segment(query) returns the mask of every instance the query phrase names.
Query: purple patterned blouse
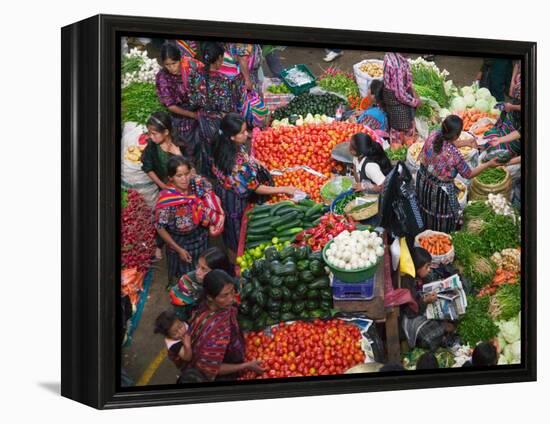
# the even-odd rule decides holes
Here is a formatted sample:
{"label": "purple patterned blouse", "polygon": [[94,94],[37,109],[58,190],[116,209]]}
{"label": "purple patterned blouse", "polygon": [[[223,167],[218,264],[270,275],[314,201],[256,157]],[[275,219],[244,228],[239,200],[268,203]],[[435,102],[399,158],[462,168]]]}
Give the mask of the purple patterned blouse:
{"label": "purple patterned blouse", "polygon": [[412,95],[412,75],[409,63],[405,57],[398,53],[386,53],[384,57],[384,87],[392,91],[399,102],[412,107],[417,107],[420,101]]}
{"label": "purple patterned blouse", "polygon": [[463,177],[469,179],[472,171],[460,152],[453,144],[445,141],[439,154],[435,153],[433,146],[434,141],[440,133],[440,131],[434,131],[427,139],[419,156],[419,162],[426,167],[427,171],[432,175],[443,181],[450,182],[459,174]]}

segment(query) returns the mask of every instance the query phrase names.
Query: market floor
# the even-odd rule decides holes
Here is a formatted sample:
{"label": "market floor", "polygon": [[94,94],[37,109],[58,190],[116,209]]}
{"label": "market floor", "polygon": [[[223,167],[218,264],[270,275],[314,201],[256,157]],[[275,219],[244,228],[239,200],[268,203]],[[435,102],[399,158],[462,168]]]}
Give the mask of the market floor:
{"label": "market floor", "polygon": [[[155,264],[153,279],[143,311],[140,322],[134,332],[131,344],[122,350],[122,366],[131,379],[136,383],[154,385],[175,383],[177,375],[177,370],[171,361],[166,358],[164,341],[162,336],[153,334],[153,327],[155,319],[162,311],[171,309],[169,297],[165,288],[167,279],[166,261]],[[321,74],[325,69],[332,65],[352,72],[352,65],[364,59],[383,59],[383,53],[345,50],[343,55],[330,63],[326,63],[322,60],[326,52],[320,49],[289,47],[281,53],[281,61],[283,66],[299,63],[305,64],[317,75]],[[471,84],[481,66],[481,58],[470,58],[443,56],[436,56],[434,61],[442,69],[448,69],[455,83],[460,86]],[[220,245],[220,241],[215,240],[214,245]],[[268,70],[265,75],[270,75]]]}

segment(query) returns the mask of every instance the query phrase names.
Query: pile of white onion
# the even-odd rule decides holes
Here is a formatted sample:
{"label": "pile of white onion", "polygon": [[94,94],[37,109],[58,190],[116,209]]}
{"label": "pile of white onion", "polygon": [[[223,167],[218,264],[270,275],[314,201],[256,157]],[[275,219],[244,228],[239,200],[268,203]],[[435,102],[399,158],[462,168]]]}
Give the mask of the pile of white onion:
{"label": "pile of white onion", "polygon": [[331,265],[344,270],[349,271],[368,268],[377,263],[379,257],[384,255],[383,239],[375,232],[354,230],[353,232],[345,231],[336,236],[331,244],[330,248],[326,250],[326,256],[327,262]]}

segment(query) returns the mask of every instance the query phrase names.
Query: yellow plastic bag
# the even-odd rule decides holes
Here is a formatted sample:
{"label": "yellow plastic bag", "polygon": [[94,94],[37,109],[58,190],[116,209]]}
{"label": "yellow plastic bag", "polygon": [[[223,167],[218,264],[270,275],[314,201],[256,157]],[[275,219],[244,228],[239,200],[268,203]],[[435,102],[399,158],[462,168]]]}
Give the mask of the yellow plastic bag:
{"label": "yellow plastic bag", "polygon": [[416,273],[414,264],[407,244],[405,237],[400,238],[400,273],[409,275],[414,278]]}

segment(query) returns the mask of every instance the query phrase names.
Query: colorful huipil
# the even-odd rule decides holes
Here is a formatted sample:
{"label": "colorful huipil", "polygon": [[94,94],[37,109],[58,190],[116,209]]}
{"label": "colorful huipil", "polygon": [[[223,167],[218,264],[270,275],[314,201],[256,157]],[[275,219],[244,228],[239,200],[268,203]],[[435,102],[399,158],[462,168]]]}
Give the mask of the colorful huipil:
{"label": "colorful huipil", "polygon": [[216,311],[211,311],[206,304],[201,304],[194,312],[190,322],[192,346],[192,360],[184,367],[194,368],[200,371],[209,381],[218,380],[228,380],[235,379],[238,375],[229,375],[219,376],[219,370],[222,363],[237,364],[244,362],[245,345],[244,338],[237,321],[237,308],[233,306]]}
{"label": "colorful huipil", "polygon": [[232,250],[236,251],[239,238],[241,220],[245,209],[248,203],[249,196],[255,191],[260,184],[257,177],[259,168],[255,160],[247,154],[243,147],[237,154],[233,171],[230,175],[226,175],[213,164],[212,171],[217,181],[215,185],[215,191],[221,200],[226,218],[223,236],[226,246]]}
{"label": "colorful huipil", "polygon": [[167,245],[168,275],[172,284],[183,275],[195,269],[199,255],[207,248],[208,236],[208,231],[206,227],[210,226],[218,217],[220,211],[214,211],[205,205],[204,197],[212,192],[212,187],[210,183],[201,177],[192,178],[189,194],[182,194],[174,186],[161,191],[155,207],[154,222],[157,229],[165,229],[170,235],[176,244],[187,251],[192,259],[191,263],[185,262],[181,259],[178,253]]}
{"label": "colorful huipil", "polygon": [[419,104],[420,100],[414,96],[412,89],[412,73],[407,59],[400,54],[396,53],[386,53],[384,59],[384,83],[383,96],[388,118],[388,123],[390,130],[390,142],[403,142],[405,137],[410,137],[414,127],[414,121],[415,109]]}
{"label": "colorful huipil", "polygon": [[417,195],[423,220],[427,229],[449,233],[455,230],[458,223],[460,210],[454,178],[459,174],[466,179],[471,177],[471,169],[457,148],[451,143],[444,141],[440,153],[435,153],[433,143],[441,135],[437,130],[428,137],[419,156],[419,161],[421,165],[416,178]]}
{"label": "colorful huipil", "polygon": [[[484,133],[484,138],[492,139],[498,137],[503,137],[515,131],[521,132],[521,112],[517,111],[505,112],[507,111],[502,111],[498,121],[492,129]],[[509,150],[513,157],[521,154],[521,140],[519,139],[506,143],[501,143],[487,150],[488,153],[495,150]],[[511,93],[513,97],[512,104],[517,105],[521,104],[521,73],[518,69],[511,83]]]}

